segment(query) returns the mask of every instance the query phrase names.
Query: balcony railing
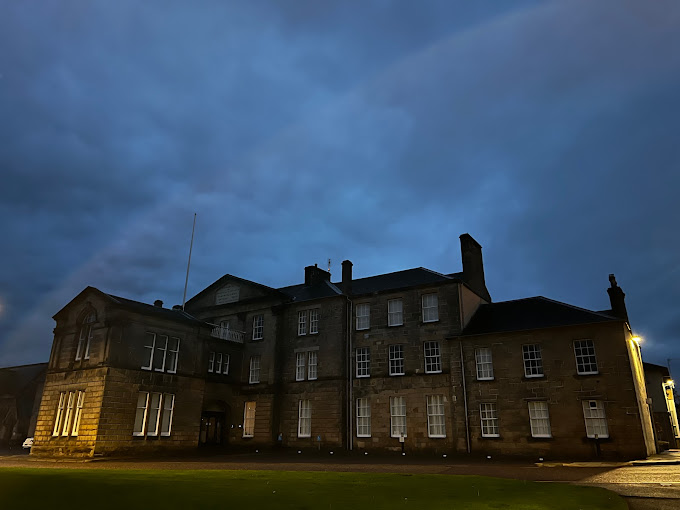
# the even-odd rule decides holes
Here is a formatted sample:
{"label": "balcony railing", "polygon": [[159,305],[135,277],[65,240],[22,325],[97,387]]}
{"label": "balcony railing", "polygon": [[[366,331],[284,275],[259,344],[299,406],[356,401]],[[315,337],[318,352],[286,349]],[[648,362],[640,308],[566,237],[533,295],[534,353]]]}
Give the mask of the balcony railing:
{"label": "balcony railing", "polygon": [[223,327],[219,325],[210,324],[214,327],[211,332],[211,336],[217,338],[237,343],[244,343],[245,332],[234,330],[227,327]]}

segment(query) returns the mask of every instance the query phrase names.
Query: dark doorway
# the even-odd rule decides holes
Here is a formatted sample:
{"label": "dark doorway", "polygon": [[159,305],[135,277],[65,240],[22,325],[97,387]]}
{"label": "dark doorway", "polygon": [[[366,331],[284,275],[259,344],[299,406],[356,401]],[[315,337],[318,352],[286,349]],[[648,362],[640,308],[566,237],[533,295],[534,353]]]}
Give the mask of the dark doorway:
{"label": "dark doorway", "polygon": [[224,412],[210,411],[203,411],[201,417],[201,421],[199,441],[201,445],[210,446],[221,446],[226,444],[226,439],[225,428],[226,418]]}

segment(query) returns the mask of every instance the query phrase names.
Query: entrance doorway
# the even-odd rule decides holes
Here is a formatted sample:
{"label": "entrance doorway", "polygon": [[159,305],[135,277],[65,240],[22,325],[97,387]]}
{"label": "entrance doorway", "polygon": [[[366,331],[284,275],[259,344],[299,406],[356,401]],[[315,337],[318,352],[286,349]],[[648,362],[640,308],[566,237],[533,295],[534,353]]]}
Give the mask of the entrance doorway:
{"label": "entrance doorway", "polygon": [[201,445],[212,446],[220,446],[226,444],[226,435],[224,430],[226,421],[225,412],[207,411],[203,411],[201,417],[201,421],[199,441]]}

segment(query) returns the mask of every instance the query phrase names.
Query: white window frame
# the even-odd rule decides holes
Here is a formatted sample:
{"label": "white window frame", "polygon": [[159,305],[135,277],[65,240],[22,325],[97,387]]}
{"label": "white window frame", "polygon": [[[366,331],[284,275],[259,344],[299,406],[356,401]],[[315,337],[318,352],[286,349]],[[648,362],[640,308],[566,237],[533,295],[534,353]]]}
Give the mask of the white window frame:
{"label": "white window frame", "polygon": [[[157,335],[156,348],[154,354],[154,359],[160,363],[160,368],[154,368],[154,371],[159,372],[164,372],[165,370],[168,342],[169,338],[168,335]],[[159,352],[162,352],[162,362],[158,361]]]}
{"label": "white window frame", "polygon": [[583,400],[582,403],[587,438],[592,438],[603,439],[609,437],[608,425],[605,411],[604,402],[600,400]]}
{"label": "white window frame", "polygon": [[441,354],[440,345],[438,341],[428,341],[424,343],[424,358],[425,374],[442,373]]}
{"label": "white window frame", "polygon": [[308,310],[298,311],[298,336],[303,336],[307,334],[307,320]]}
{"label": "white window frame", "polygon": [[[151,392],[147,401],[147,405],[148,409],[147,414],[147,429],[146,436],[156,437],[159,433],[162,404],[162,393],[158,392]],[[156,407],[153,407],[156,396],[157,396]]]}
{"label": "white window frame", "polygon": [[545,401],[528,401],[528,408],[530,421],[531,435],[536,438],[548,438],[552,437],[550,424],[548,403]]}
{"label": "white window frame", "polygon": [[222,366],[223,354],[218,352],[216,354],[215,373],[220,374],[222,371]]}
{"label": "white window frame", "polygon": [[370,329],[370,303],[361,303],[356,305],[355,311],[356,319],[356,329],[357,331]]}
{"label": "white window frame", "polygon": [[255,422],[256,406],[256,401],[248,401],[244,403],[243,435],[244,438],[254,437]]}
{"label": "white window frame", "polygon": [[422,322],[425,323],[437,322],[439,320],[438,311],[438,293],[429,293],[427,294],[423,294],[421,299],[422,307]]}
{"label": "white window frame", "polygon": [[371,437],[371,407],[369,398],[356,398],[356,436],[360,438],[365,437]]}
{"label": "white window frame", "polygon": [[481,433],[482,437],[500,437],[499,430],[499,421],[496,403],[490,402],[480,403],[480,417]]}
{"label": "white window frame", "polygon": [[443,395],[428,395],[426,398],[427,413],[428,433],[428,438],[445,438],[446,436],[444,399]]}
{"label": "white window frame", "polygon": [[306,361],[306,352],[296,352],[296,381],[302,381],[305,379],[306,365],[305,367]]}
{"label": "white window frame", "polygon": [[307,372],[307,376],[308,380],[316,380],[318,372],[318,351],[309,351],[308,355]]}
{"label": "white window frame", "polygon": [[77,437],[79,432],[79,428],[81,420],[84,403],[85,391],[79,390],[77,394],[75,413],[73,421],[73,425],[71,435],[73,437]]}
{"label": "white window frame", "polygon": [[[180,346],[180,338],[176,337],[170,337],[168,341],[168,349],[166,355],[168,359],[167,373],[176,373],[177,369],[178,361]],[[175,345],[173,345],[173,341],[177,341]]]}
{"label": "white window frame", "polygon": [[[146,425],[148,416],[149,396],[149,392],[139,392],[138,395],[135,418],[135,426],[139,415],[141,410],[142,414],[142,421],[140,430],[136,430],[133,424],[133,436],[141,437],[145,435]],[[140,403],[141,398],[144,398],[144,402],[143,407]]]}
{"label": "white window frame", "polygon": [[400,326],[403,325],[403,301],[400,297],[395,299],[392,299],[387,301],[388,315],[388,327]]}
{"label": "white window frame", "polygon": [[404,396],[394,396],[390,398],[390,434],[392,438],[407,437],[406,405]]}
{"label": "white window frame", "polygon": [[475,348],[476,376],[476,380],[494,380],[492,349],[487,347]]}
{"label": "white window frame", "polygon": [[63,436],[67,436],[69,435],[73,417],[75,405],[75,400],[76,396],[74,391],[69,391],[68,394],[67,404],[63,428],[61,434]]}
{"label": "white window frame", "polygon": [[64,415],[66,400],[67,392],[61,392],[59,395],[59,399],[52,436],[56,437],[60,435],[63,424]]}
{"label": "white window frame", "polygon": [[544,377],[542,358],[542,350],[540,344],[526,344],[522,346],[523,361],[525,376],[527,378],[539,378]]}
{"label": "white window frame", "polygon": [[230,358],[230,354],[224,354],[223,369],[222,374],[224,375],[228,375],[229,373]]}
{"label": "white window frame", "polygon": [[171,435],[174,412],[175,394],[163,394],[163,400],[161,408],[161,426],[160,435],[163,437],[168,437]]}
{"label": "white window frame", "polygon": [[371,360],[370,351],[370,347],[361,347],[356,349],[355,367],[356,373],[356,378],[370,378],[370,364]]}
{"label": "white window frame", "polygon": [[307,399],[299,400],[298,428],[298,437],[300,438],[311,437],[311,402]]}
{"label": "white window frame", "polygon": [[249,384],[256,384],[260,382],[261,360],[261,355],[254,355],[250,357],[249,370]]}
{"label": "white window frame", "polygon": [[309,335],[318,334],[319,330],[319,326],[320,310],[317,308],[309,310]]}
{"label": "white window frame", "polygon": [[264,337],[264,314],[258,314],[253,317],[253,324],[252,339],[253,341],[262,340]]}
{"label": "white window frame", "polygon": [[90,348],[91,341],[92,337],[92,322],[86,322],[92,316],[88,316],[83,322],[80,329],[79,334],[79,338],[76,351],[75,360],[78,361],[82,359],[89,360]]}
{"label": "white window frame", "polygon": [[145,332],[145,342],[144,349],[150,349],[148,356],[148,360],[147,364],[142,366],[141,369],[146,370],[152,370],[153,365],[153,361],[155,348],[156,334],[151,332]]}
{"label": "white window frame", "polygon": [[[595,375],[599,373],[594,343],[593,339],[583,339],[574,341],[574,349],[577,372],[578,375]],[[584,370],[587,366],[590,370]],[[591,370],[594,365],[595,369]]]}
{"label": "white window frame", "polygon": [[388,350],[389,348],[389,376],[401,376],[405,375],[405,371],[404,348],[404,344],[390,344]]}
{"label": "white window frame", "polygon": [[212,350],[209,354],[208,373],[213,373],[214,372],[215,358],[216,353]]}

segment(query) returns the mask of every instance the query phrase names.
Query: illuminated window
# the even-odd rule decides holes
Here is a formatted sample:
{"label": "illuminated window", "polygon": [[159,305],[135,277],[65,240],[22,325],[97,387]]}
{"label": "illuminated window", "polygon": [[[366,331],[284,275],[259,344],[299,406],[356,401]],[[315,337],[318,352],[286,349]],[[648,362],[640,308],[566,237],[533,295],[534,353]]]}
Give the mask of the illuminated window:
{"label": "illuminated window", "polygon": [[476,370],[477,380],[491,380],[494,378],[493,373],[493,366],[491,349],[487,348],[479,348],[475,350]]}
{"label": "illuminated window", "polygon": [[429,341],[424,343],[425,365],[425,373],[441,373],[442,371],[440,350],[438,341]]}
{"label": "illuminated window", "polygon": [[445,417],[443,395],[431,395],[427,397],[427,408],[428,430],[428,437],[435,438],[441,438],[446,437],[445,426]]}
{"label": "illuminated window", "polygon": [[65,403],[67,395],[64,391],[60,393],[59,401],[57,409],[53,431],[53,436],[57,436],[60,435],[61,430],[63,423],[64,413],[65,407]]}
{"label": "illuminated window", "polygon": [[546,401],[533,401],[528,403],[531,431],[532,437],[551,437],[551,431],[549,418],[548,405]]}
{"label": "illuminated window", "polygon": [[243,433],[243,437],[253,437],[254,435],[255,418],[256,406],[256,402],[252,401],[250,402],[246,402],[244,406],[244,418]]}
{"label": "illuminated window", "polygon": [[362,304],[358,304],[356,307],[356,330],[365,330],[370,328],[370,305],[366,303]]}
{"label": "illuminated window", "polygon": [[393,299],[388,301],[388,326],[398,326],[403,325],[403,304],[402,299]]}
{"label": "illuminated window", "polygon": [[424,323],[431,322],[435,322],[439,320],[438,313],[438,298],[437,294],[426,294],[422,296],[422,319]]}

